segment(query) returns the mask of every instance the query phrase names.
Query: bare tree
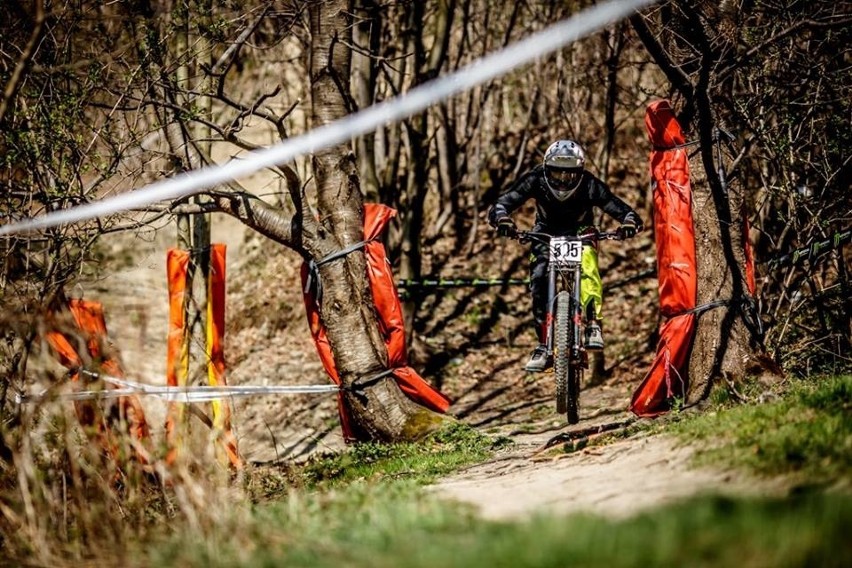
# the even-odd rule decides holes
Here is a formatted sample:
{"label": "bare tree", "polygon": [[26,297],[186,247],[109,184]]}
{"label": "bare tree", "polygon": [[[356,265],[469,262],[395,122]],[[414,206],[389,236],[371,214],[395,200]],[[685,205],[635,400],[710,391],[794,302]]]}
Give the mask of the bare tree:
{"label": "bare tree", "polygon": [[[835,98],[849,77],[834,73],[839,62],[831,52],[848,40],[849,12],[833,2],[814,2],[802,11],[769,5],[671,1],[631,19],[635,30],[673,87],[682,125],[699,145],[690,162],[696,207],[695,218],[698,245],[699,306],[713,307],[701,316],[690,366],[692,401],[707,393],[714,380],[740,378],[760,367],[763,339],[756,306],[746,283],[744,247],[750,236],[743,231],[755,208],[762,211],[755,224],[774,245],[771,249],[759,243],[758,253],[764,255],[779,250],[780,241],[790,242],[797,224],[808,237],[814,232],[806,226],[822,225],[818,234],[824,234],[849,214],[849,200],[840,197],[839,177],[848,166],[848,158],[837,152],[839,129],[819,129],[820,124],[844,107],[843,97]],[[797,187],[802,175],[825,184],[817,190],[834,197],[820,203],[820,216],[809,206],[807,214],[788,216],[789,230],[778,233],[766,226],[767,201],[783,196],[790,204],[798,202]],[[776,275],[766,274],[763,294],[772,295]],[[767,99],[780,96],[799,102],[790,107]],[[809,121],[794,128],[790,119]],[[796,63],[808,59],[808,71]]]}
{"label": "bare tree", "polygon": [[[316,189],[315,200],[308,194],[295,171],[288,166],[282,166],[279,171],[286,178],[294,212],[264,202],[234,185],[211,192],[208,203],[179,205],[175,211],[187,212],[218,211],[233,215],[255,230],[296,251],[308,261],[317,261],[317,276],[321,284],[320,311],[334,354],[337,371],[346,390],[346,400],[354,419],[357,435],[365,439],[392,440],[419,438],[444,421],[440,416],[405,397],[391,377],[371,382],[374,377],[386,375],[388,365],[386,348],[375,317],[363,252],[356,246],[363,240],[363,201],[355,158],[348,143],[316,153],[312,160],[313,182]],[[306,13],[308,21],[307,56],[310,81],[310,122],[316,127],[328,124],[354,111],[348,85],[351,66],[352,9],[348,1],[306,3]],[[351,249],[349,253],[328,262],[318,262]]]}

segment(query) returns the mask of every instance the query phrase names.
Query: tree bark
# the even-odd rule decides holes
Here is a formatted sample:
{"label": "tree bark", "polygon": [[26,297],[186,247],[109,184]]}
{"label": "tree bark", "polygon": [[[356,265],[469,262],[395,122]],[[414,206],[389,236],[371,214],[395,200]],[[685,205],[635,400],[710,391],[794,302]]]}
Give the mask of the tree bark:
{"label": "tree bark", "polygon": [[[709,157],[706,151],[690,159],[690,175],[695,208],[694,223],[696,238],[696,262],[699,279],[696,305],[700,307],[719,300],[730,303],[705,311],[699,317],[689,367],[688,403],[698,402],[706,398],[716,381],[720,380],[738,382],[758,360],[758,350],[752,333],[744,324],[743,301],[747,292],[743,269],[745,265],[744,251],[741,245],[741,224],[738,219],[732,219],[732,211],[741,211],[744,190],[739,183],[730,183],[725,193],[718,183],[718,175],[712,169],[714,161],[711,150]],[[710,175],[716,178],[716,188],[710,180]]]}
{"label": "tree bark", "polygon": [[[366,379],[368,384],[355,391],[347,390],[346,401],[354,419],[358,437],[365,439],[385,441],[415,439],[426,434],[443,421],[441,416],[414,403],[404,395],[391,377],[369,381],[387,369],[387,351],[377,323],[367,277],[365,258],[361,248],[343,257],[321,265],[319,271],[322,287],[320,309],[342,383],[349,388]],[[311,90],[311,117],[315,128],[342,118],[350,111],[348,85],[352,52],[347,45],[351,40],[351,4],[344,0],[313,3],[310,8],[311,56],[310,66]],[[304,245],[310,255],[318,260],[363,240],[363,203],[355,159],[347,143],[315,153],[312,161],[318,197],[319,231]]]}

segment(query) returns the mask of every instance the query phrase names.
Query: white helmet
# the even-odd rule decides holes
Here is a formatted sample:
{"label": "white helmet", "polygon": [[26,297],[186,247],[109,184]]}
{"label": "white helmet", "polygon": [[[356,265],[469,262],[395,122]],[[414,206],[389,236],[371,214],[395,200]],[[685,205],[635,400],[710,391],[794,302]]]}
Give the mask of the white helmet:
{"label": "white helmet", "polygon": [[560,140],[553,143],[546,151],[543,162],[545,173],[545,181],[553,196],[560,201],[568,199],[578,188],[582,179],[585,162],[585,154],[583,148],[576,142],[569,140]]}

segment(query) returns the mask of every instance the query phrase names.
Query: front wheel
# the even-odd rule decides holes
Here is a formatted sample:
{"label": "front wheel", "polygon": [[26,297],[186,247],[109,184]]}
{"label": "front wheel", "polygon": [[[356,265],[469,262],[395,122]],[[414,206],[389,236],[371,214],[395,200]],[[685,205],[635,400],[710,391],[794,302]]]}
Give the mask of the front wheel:
{"label": "front wheel", "polygon": [[571,295],[566,291],[562,291],[557,295],[555,303],[554,332],[554,373],[556,381],[556,403],[557,413],[566,415],[569,424],[575,424],[579,422],[578,402],[582,368],[571,360],[571,350],[573,342],[573,332],[574,328],[572,319],[573,309]]}

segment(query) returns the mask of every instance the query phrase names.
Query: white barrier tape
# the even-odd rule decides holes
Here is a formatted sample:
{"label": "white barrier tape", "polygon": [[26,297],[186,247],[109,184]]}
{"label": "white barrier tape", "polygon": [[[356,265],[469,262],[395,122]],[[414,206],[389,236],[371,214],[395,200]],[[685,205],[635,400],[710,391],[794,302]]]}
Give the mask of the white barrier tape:
{"label": "white barrier tape", "polygon": [[83,373],[103,380],[121,388],[58,393],[46,390],[36,395],[17,393],[15,399],[17,403],[35,403],[48,400],[74,401],[117,398],[125,396],[151,396],[167,401],[191,403],[196,402],[206,402],[228,398],[240,398],[263,395],[334,393],[339,391],[340,387],[336,385],[305,385],[285,386],[281,385],[265,386],[251,385],[229,386],[196,386],[180,387],[149,385],[106,375],[100,375],[84,370]]}
{"label": "white barrier tape", "polygon": [[384,124],[393,123],[422,111],[434,104],[504,74],[521,65],[532,61],[632,14],[657,0],[611,0],[596,5],[527,38],[469,64],[458,71],[416,87],[407,93],[270,147],[248,153],[242,158],[184,173],[131,192],[35,218],[0,226],[0,236],[56,226],[100,217],[190,195],[272,166],[287,163],[299,156],[338,144],[374,130]]}
{"label": "white barrier tape", "polygon": [[15,404],[32,403],[38,403],[47,400],[71,401],[118,398],[124,396],[139,395],[139,392],[132,389],[107,389],[109,390],[91,391],[83,391],[59,393],[54,392],[52,393],[47,390],[35,395],[30,395],[16,391],[15,398]]}

